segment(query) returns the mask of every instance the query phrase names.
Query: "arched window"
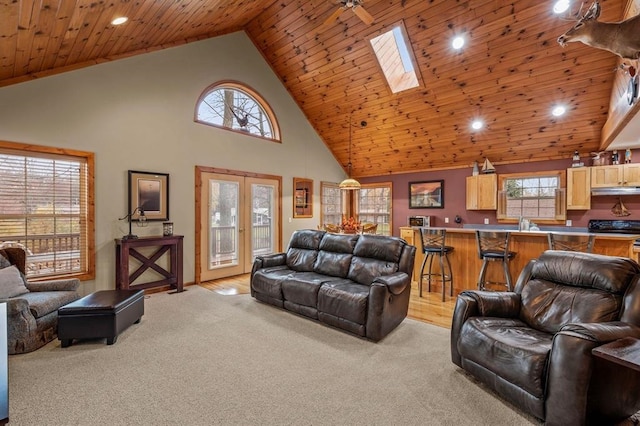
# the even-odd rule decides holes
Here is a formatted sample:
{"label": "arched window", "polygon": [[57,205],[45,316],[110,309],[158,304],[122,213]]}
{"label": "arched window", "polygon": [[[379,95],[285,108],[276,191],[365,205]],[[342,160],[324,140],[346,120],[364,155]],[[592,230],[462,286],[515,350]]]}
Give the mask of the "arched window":
{"label": "arched window", "polygon": [[202,94],[197,102],[195,118],[196,122],[245,133],[262,138],[280,141],[280,134],[274,113],[260,95],[252,89],[239,83],[230,81],[222,81],[209,86]]}

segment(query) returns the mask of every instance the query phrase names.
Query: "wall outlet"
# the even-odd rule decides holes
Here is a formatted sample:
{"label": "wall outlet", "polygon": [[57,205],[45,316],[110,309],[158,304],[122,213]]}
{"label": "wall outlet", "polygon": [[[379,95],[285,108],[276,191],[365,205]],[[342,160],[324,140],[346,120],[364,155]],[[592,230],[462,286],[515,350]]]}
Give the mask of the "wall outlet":
{"label": "wall outlet", "polygon": [[571,227],[572,225],[572,220],[566,220],[566,225],[567,227]]}
{"label": "wall outlet", "polygon": [[450,218],[446,217],[445,216],[444,221],[447,225],[449,223],[449,219]]}
{"label": "wall outlet", "polygon": [[484,224],[487,225],[489,224],[489,218],[484,218]]}
{"label": "wall outlet", "polygon": [[292,219],[293,218],[289,217],[289,223],[292,223]]}

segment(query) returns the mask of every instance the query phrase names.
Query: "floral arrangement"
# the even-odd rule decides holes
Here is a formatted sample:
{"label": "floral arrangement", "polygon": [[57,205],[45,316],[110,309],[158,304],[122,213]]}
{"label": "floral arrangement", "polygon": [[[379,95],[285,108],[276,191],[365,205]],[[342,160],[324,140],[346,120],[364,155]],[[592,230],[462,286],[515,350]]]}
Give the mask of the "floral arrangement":
{"label": "floral arrangement", "polygon": [[354,217],[348,217],[350,218],[343,219],[341,225],[341,229],[343,233],[357,233],[361,227],[361,223],[357,221]]}

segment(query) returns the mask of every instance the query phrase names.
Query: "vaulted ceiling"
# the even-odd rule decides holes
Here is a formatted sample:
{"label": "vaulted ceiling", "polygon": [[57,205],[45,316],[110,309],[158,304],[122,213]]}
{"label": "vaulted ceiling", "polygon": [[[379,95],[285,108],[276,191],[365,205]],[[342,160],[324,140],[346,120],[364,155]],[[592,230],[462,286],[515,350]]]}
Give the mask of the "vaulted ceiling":
{"label": "vaulted ceiling", "polygon": [[[467,167],[488,157],[493,164],[563,158],[570,159],[576,149],[583,155],[599,150],[602,128],[606,120],[618,60],[613,54],[575,43],[563,48],[555,41],[573,23],[552,13],[553,0],[365,0],[364,7],[376,20],[369,26],[348,9],[319,34],[317,29],[338,7],[340,2],[333,0],[0,0],[0,86],[4,86],[239,30],[245,30],[344,169],[349,161],[349,141],[352,137],[352,174],[357,177],[447,168]],[[390,92],[368,40],[403,21],[423,86],[396,94]],[[626,0],[601,0],[601,21],[620,21]],[[468,42],[460,52],[449,47],[453,35],[464,34]],[[557,119],[551,115],[551,108],[559,102],[567,106],[568,114]],[[483,119],[487,127],[475,133],[469,126],[474,118]],[[130,18],[126,24],[116,27],[109,22],[121,14]]]}

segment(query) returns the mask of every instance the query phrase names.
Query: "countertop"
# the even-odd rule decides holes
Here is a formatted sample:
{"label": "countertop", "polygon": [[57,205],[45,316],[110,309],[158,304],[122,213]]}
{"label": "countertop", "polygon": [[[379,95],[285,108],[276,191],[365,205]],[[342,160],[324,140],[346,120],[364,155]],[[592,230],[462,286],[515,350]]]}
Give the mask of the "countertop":
{"label": "countertop", "polygon": [[[596,238],[605,239],[635,240],[640,238],[640,234],[614,233],[589,233],[587,228],[581,227],[545,226],[541,226],[539,231],[519,231],[516,225],[494,225],[472,224],[466,224],[461,227],[431,227],[434,228],[444,229],[448,232],[453,233],[475,233],[476,230],[499,231],[507,231],[515,235],[520,235],[535,236],[537,235],[546,237],[549,232],[569,233],[579,235],[595,235]],[[412,228],[418,231],[419,227],[404,227],[407,228]]]}

